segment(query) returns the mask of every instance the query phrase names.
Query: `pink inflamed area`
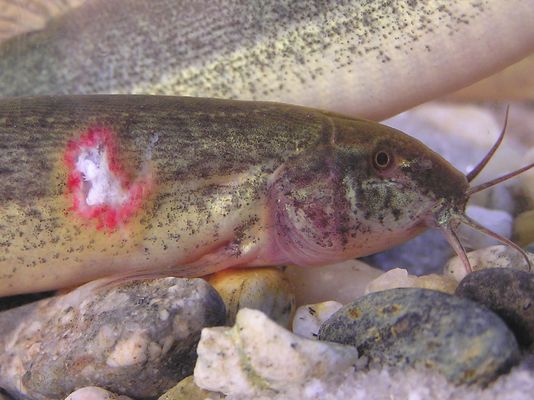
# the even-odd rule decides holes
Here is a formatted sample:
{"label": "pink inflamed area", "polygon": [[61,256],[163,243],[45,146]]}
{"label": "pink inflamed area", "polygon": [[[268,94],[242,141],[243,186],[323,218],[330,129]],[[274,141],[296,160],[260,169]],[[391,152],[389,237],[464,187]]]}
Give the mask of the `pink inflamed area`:
{"label": "pink inflamed area", "polygon": [[67,193],[72,199],[72,205],[71,210],[83,218],[95,221],[98,230],[114,230],[123,225],[141,208],[143,202],[147,197],[151,188],[151,180],[146,178],[136,179],[132,182],[122,167],[117,156],[118,147],[113,132],[108,128],[98,126],[87,129],[78,139],[68,141],[64,159],[69,171],[67,181]]}

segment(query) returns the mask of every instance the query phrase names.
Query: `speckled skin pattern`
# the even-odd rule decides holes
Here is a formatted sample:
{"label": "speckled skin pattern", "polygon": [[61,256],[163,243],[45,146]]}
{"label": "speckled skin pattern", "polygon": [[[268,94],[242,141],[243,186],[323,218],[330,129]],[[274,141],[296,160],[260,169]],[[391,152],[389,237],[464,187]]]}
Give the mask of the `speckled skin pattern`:
{"label": "speckled skin pattern", "polygon": [[520,345],[526,348],[534,344],[534,274],[510,268],[490,268],[474,272],[466,276],[460,283],[456,290],[456,294],[484,305],[500,316],[514,332]]}
{"label": "speckled skin pattern", "polygon": [[319,331],[319,339],[356,346],[360,355],[369,357],[371,366],[385,365],[400,368],[407,366],[427,367],[440,372],[454,383],[473,383],[486,384],[492,381],[500,374],[509,370],[519,359],[519,349],[513,334],[499,317],[487,309],[471,301],[435,291],[416,288],[399,288],[373,293],[360,298],[342,308],[323,324]]}
{"label": "speckled skin pattern", "polygon": [[[0,295],[47,290],[81,283],[103,276],[120,273],[150,274],[155,273],[197,276],[232,266],[256,266],[292,263],[299,265],[322,265],[372,253],[406,240],[420,232],[443,207],[464,210],[466,177],[421,143],[398,131],[373,122],[288,105],[193,98],[136,96],[91,96],[5,99],[0,101],[0,238]],[[99,229],[92,220],[74,212],[67,184],[69,172],[63,158],[68,144],[93,125],[104,126],[113,132],[118,164],[130,182],[140,175],[150,174],[153,185],[137,213],[114,230]],[[389,153],[390,164],[384,170],[376,166],[376,153]]]}
{"label": "speckled skin pattern", "polygon": [[146,281],[139,280],[122,282],[94,281],[65,295],[57,296],[0,313],[0,386],[17,399],[28,398],[39,400],[63,399],[77,388],[94,385],[135,398],[154,398],[192,373],[196,358],[196,345],[203,327],[218,326],[225,324],[225,309],[223,301],[214,289],[202,279],[163,278]]}
{"label": "speckled skin pattern", "polygon": [[301,1],[271,0],[267,1],[205,0],[191,2],[176,0],[90,0],[84,5],[53,21],[43,30],[12,39],[0,47],[0,96],[60,94],[130,93],[181,95],[280,101],[338,111],[377,120],[482,78],[527,55],[534,50],[534,5],[532,0],[453,0]]}

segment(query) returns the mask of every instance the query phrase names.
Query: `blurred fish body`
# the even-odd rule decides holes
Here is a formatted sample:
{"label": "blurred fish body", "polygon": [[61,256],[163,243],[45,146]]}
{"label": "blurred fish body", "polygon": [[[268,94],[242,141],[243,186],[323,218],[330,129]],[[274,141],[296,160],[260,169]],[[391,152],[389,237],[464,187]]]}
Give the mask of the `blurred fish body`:
{"label": "blurred fish body", "polygon": [[113,93],[183,95],[256,100],[271,100],[320,108],[377,120],[389,116],[424,101],[454,90],[480,79],[522,58],[534,50],[534,0],[438,1],[291,1],[272,0],[251,2],[198,0],[193,2],[174,0],[89,0],[81,6],[50,22],[44,29],[14,38],[0,45],[0,96]]}

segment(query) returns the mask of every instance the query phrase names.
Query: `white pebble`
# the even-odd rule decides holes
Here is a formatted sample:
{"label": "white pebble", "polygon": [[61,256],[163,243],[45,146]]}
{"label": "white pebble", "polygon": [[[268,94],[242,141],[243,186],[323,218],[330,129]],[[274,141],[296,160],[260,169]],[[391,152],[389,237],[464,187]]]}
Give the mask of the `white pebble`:
{"label": "white pebble", "polygon": [[[497,245],[477,250],[467,253],[472,270],[475,271],[487,268],[515,268],[529,271],[526,262],[520,253],[514,249],[503,245]],[[444,267],[444,275],[449,276],[460,282],[467,274],[464,265],[457,255],[448,261]],[[527,253],[532,265],[534,265],[534,254]]]}
{"label": "white pebble", "polygon": [[370,282],[365,291],[366,294],[396,288],[406,288],[411,287],[422,288],[440,291],[446,293],[453,294],[457,286],[457,282],[450,277],[436,274],[431,274],[419,276],[409,275],[407,270],[398,268],[385,272],[385,273],[371,282]]}
{"label": "white pebble", "polygon": [[384,273],[369,283],[365,290],[365,294],[381,291],[394,288],[413,287],[415,278],[414,276],[409,275],[407,269],[395,268]]}
{"label": "white pebble", "polygon": [[320,327],[328,318],[342,307],[341,303],[334,301],[327,301],[321,303],[310,305],[303,305],[297,309],[293,321],[293,333],[309,339],[316,339]]}
{"label": "white pebble", "polygon": [[357,260],[351,260],[344,262],[330,265],[315,267],[306,267],[288,266],[285,272],[294,287],[297,306],[308,304],[314,304],[329,301],[335,301],[345,304],[351,302],[364,294],[364,290],[368,283],[383,273],[383,271],[372,267],[361,261]]}
{"label": "white pebble", "polygon": [[70,394],[65,400],[132,400],[128,397],[123,395],[118,395],[108,391],[102,388],[93,386],[87,386],[79,389]]}
{"label": "white pebble", "polygon": [[244,394],[244,398],[259,398],[253,394],[258,390],[281,391],[289,385],[294,384],[301,386],[313,380],[334,376],[347,369],[353,369],[358,360],[358,350],[354,347],[323,341],[310,340],[294,334],[269,319],[261,311],[249,309],[241,309],[236,316],[236,322],[233,328],[217,327],[203,329],[197,349],[198,357],[194,372],[195,384],[204,389],[224,393],[230,396],[234,393]]}

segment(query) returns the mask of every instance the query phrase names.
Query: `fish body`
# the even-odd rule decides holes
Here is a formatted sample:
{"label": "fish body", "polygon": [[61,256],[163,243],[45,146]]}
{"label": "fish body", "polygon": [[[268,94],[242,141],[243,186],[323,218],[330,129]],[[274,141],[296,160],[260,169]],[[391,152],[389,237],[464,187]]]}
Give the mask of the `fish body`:
{"label": "fish body", "polygon": [[466,177],[421,143],[397,130],[372,122],[302,107],[266,102],[247,102],[183,97],[92,95],[1,99],[0,104],[0,296],[67,287],[108,275],[156,273],[195,277],[228,267],[293,264],[307,266],[324,264],[379,251],[411,238],[426,227],[430,213],[444,200],[462,210],[465,204]]}
{"label": "fish body", "polygon": [[534,52],[534,0],[486,0],[482,1],[448,0],[416,1],[409,0],[341,1],[223,1],[199,0],[192,2],[177,0],[88,0],[83,5],[52,21],[43,29],[13,38],[0,45],[0,96],[14,96],[105,93],[179,95],[278,101],[326,109],[376,120],[381,119],[474,82]]}

